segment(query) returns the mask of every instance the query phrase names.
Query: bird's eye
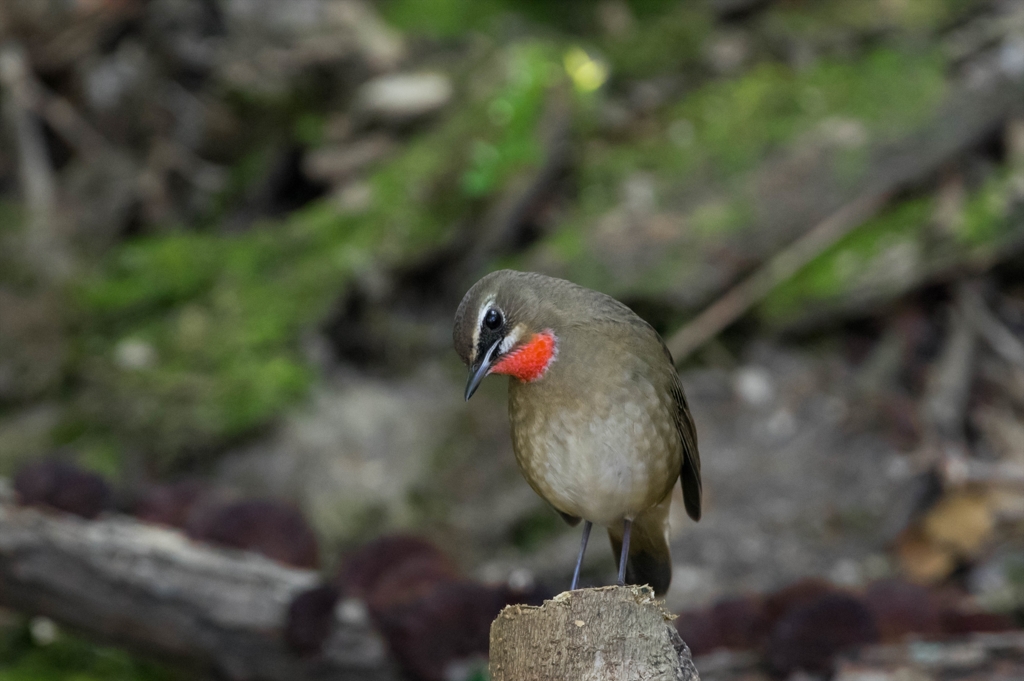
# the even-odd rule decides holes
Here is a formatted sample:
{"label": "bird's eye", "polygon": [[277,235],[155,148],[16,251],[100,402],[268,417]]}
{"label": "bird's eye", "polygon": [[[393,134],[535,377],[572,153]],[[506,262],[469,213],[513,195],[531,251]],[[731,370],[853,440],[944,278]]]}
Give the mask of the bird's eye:
{"label": "bird's eye", "polygon": [[491,330],[498,330],[502,325],[504,320],[500,311],[492,308],[485,315],[483,322],[486,327]]}

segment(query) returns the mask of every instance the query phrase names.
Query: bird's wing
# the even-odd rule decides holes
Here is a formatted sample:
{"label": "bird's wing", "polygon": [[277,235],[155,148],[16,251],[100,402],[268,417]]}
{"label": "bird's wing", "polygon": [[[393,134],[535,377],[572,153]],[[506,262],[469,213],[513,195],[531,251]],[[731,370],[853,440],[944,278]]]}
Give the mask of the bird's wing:
{"label": "bird's wing", "polygon": [[683,450],[680,478],[683,491],[684,503],[688,515],[695,521],[701,518],[702,490],[700,463],[696,431],[678,375],[676,375],[671,391],[675,409],[674,414],[675,425],[681,439]]}
{"label": "bird's wing", "polygon": [[673,417],[682,446],[682,459],[680,477],[687,514],[695,521],[701,518],[702,490],[700,463],[696,430],[671,353],[664,341],[653,327],[620,302],[602,294],[604,304],[601,309],[613,323],[624,323],[635,332],[639,328],[645,329],[649,336],[656,339],[667,359],[666,372],[666,379],[669,383],[669,392],[673,401]]}

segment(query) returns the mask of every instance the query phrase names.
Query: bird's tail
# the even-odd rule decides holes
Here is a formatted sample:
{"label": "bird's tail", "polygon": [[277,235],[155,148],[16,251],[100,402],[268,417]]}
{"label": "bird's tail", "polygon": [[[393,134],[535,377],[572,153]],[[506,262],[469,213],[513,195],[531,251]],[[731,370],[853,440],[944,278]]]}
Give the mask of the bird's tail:
{"label": "bird's tail", "polygon": [[[672,570],[671,556],[668,541],[668,517],[671,493],[663,501],[639,515],[633,520],[626,572],[626,583],[641,585],[646,584],[651,586],[657,596],[663,596],[667,591],[671,582]],[[621,550],[624,527],[609,527],[608,532],[617,566]]]}

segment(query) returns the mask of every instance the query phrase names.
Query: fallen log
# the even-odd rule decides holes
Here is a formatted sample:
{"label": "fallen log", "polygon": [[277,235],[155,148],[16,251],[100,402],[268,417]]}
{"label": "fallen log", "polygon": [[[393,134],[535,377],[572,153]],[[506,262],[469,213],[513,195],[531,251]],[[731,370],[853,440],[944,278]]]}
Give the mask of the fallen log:
{"label": "fallen log", "polygon": [[654,598],[650,588],[629,586],[578,590],[564,593],[538,607],[516,605],[505,608],[492,625],[490,637],[490,679],[497,681],[700,681],[689,650],[670,621],[671,617]]}
{"label": "fallen log", "polygon": [[332,633],[320,654],[303,658],[288,650],[281,636],[288,605],[295,595],[319,582],[316,572],[290,568],[251,553],[214,548],[193,542],[180,533],[116,515],[91,521],[72,516],[0,504],[0,605],[48,618],[93,637],[143,653],[181,662],[223,678],[244,681],[293,681],[339,679],[366,681],[394,681],[401,678],[388,656],[383,640],[374,632],[366,618],[353,617],[340,607]]}

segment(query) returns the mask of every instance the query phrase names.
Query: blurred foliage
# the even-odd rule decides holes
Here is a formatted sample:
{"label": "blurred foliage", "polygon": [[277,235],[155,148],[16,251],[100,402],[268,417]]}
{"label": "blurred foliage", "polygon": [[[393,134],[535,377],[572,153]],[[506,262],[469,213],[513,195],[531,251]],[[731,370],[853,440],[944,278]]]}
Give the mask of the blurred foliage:
{"label": "blurred foliage", "polygon": [[964,207],[962,222],[957,225],[955,236],[961,243],[971,246],[980,246],[997,242],[999,238],[1007,233],[1013,226],[1010,220],[1010,198],[1013,184],[1020,181],[1010,172],[1002,171],[991,178],[981,187],[974,192]]}
{"label": "blurred foliage", "polygon": [[878,289],[894,283],[894,278],[908,275],[907,268],[916,266],[918,261],[917,238],[927,226],[934,210],[934,201],[929,196],[902,203],[864,224],[818,258],[794,278],[778,287],[762,305],[761,311],[768,318],[781,319],[804,310],[808,302],[833,299],[855,287],[871,287]]}
{"label": "blurred foliage", "polygon": [[678,181],[681,175],[700,170],[725,178],[750,169],[769,152],[829,118],[853,119],[877,135],[894,135],[908,130],[928,116],[945,91],[941,59],[935,54],[919,54],[882,48],[854,60],[824,59],[811,69],[800,71],[781,64],[763,63],[738,78],[708,83],[662,113],[657,131],[627,144],[614,145],[584,167],[595,174],[586,176],[585,185],[605,190],[632,171],[645,170],[663,174],[671,181]]}
{"label": "blurred foliage", "polygon": [[[348,282],[363,269],[408,260],[442,246],[456,234],[463,219],[516,174],[541,161],[538,126],[544,111],[546,93],[560,75],[556,52],[542,43],[525,43],[502,52],[488,67],[499,74],[487,93],[468,102],[442,124],[411,140],[398,155],[369,177],[370,204],[355,210],[340,209],[329,199],[319,201],[278,222],[260,224],[241,234],[181,231],[129,240],[75,287],[74,296],[81,324],[80,366],[85,385],[82,406],[88,422],[99,422],[121,443],[155,453],[163,465],[244,434],[261,425],[305,393],[315,375],[300,351],[302,333],[326,317],[332,303],[344,294]],[[69,428],[71,436],[88,435]]]}
{"label": "blurred foliage", "polygon": [[711,33],[713,22],[708,3],[671,3],[665,12],[650,11],[638,13],[634,24],[620,35],[605,35],[597,40],[597,46],[607,57],[617,80],[643,78],[666,73],[678,73],[687,68],[699,67],[705,40]]}
{"label": "blurred foliage", "polygon": [[507,6],[500,0],[436,0],[428,3],[415,0],[393,0],[384,3],[382,8],[384,16],[390,23],[400,29],[435,38],[452,38],[464,35],[467,31],[483,27]]}
{"label": "blurred foliage", "polygon": [[683,169],[696,163],[709,164],[726,173],[747,169],[773,146],[787,141],[800,131],[812,129],[817,123],[830,117],[852,118],[863,124],[872,132],[890,134],[908,131],[930,113],[944,91],[942,64],[936,55],[923,55],[880,48],[855,61],[824,60],[810,70],[799,72],[780,65],[766,64],[755,68],[743,77],[709,86],[671,111],[668,116],[694,124],[694,147],[678,157]]}
{"label": "blurred foliage", "polygon": [[[405,31],[435,38],[449,38],[460,37],[471,31],[491,29],[496,21],[510,15],[517,15],[534,23],[547,25],[565,31],[579,34],[592,33],[596,30],[596,12],[600,3],[595,0],[563,0],[557,3],[546,0],[434,0],[427,2],[420,0],[386,0],[381,4],[384,17],[392,24]],[[674,10],[681,4],[673,0],[628,0],[626,4],[633,15],[641,19],[657,19]]]}
{"label": "blurred foliage", "polygon": [[845,31],[854,30],[865,32],[899,29],[919,30],[940,28],[954,21],[982,4],[982,0],[901,0],[897,2],[890,0],[796,0],[781,4],[767,15],[766,23],[769,30],[819,39]]}
{"label": "blurred foliage", "polygon": [[[860,144],[892,138],[928,119],[945,92],[942,60],[937,54],[879,48],[853,60],[828,59],[803,72],[774,62],[757,66],[736,79],[710,82],[658,115],[657,123],[635,137],[624,140],[596,138],[586,146],[578,167],[580,192],[574,214],[538,247],[558,262],[564,275],[582,284],[615,293],[663,291],[667,281],[704,251],[689,244],[678,254],[669,249],[652,258],[652,263],[629,283],[605,270],[590,248],[595,219],[608,214],[622,199],[624,183],[639,172],[654,178],[655,200],[664,207],[671,206],[674,191],[687,180],[710,181],[726,186],[755,168],[766,156],[831,121],[851,122],[865,137]],[[722,199],[699,205],[686,217],[688,230],[699,240],[710,241],[750,226],[751,211],[742,194],[734,191]],[[864,167],[852,163],[843,170],[845,178]]]}
{"label": "blurred foliage", "polygon": [[512,545],[524,551],[534,550],[553,537],[561,534],[564,530],[563,522],[550,508],[545,505],[522,517],[511,529],[510,541]]}
{"label": "blurred foliage", "polygon": [[542,158],[541,141],[538,137],[538,126],[545,107],[546,96],[559,77],[553,50],[539,45],[531,45],[512,51],[508,62],[509,84],[485,103],[487,120],[490,124],[488,129],[478,131],[474,140],[470,161],[461,178],[461,188],[465,197],[472,198],[486,197],[501,188],[502,184],[525,167],[536,166]]}
{"label": "blurred foliage", "polygon": [[43,645],[34,642],[28,623],[5,631],[0,639],[0,681],[175,681],[188,677],[170,671],[162,666],[136,659],[119,649],[93,644],[59,631],[54,640]]}
{"label": "blurred foliage", "polygon": [[761,306],[760,313],[769,321],[782,322],[814,306],[846,299],[859,300],[885,292],[887,287],[898,287],[927,267],[941,266],[945,252],[962,246],[992,248],[1017,230],[1009,214],[1009,198],[1013,177],[1005,172],[993,176],[966,199],[960,218],[951,227],[953,233],[944,233],[937,220],[937,199],[930,195],[903,201],[858,228],[818,257],[792,279],[776,288]]}
{"label": "blurred foliage", "polygon": [[[352,279],[369,270],[424,258],[453,240],[485,210],[488,199],[542,160],[540,129],[550,89],[563,87],[569,54],[581,55],[590,70],[610,69],[612,83],[668,72],[701,71],[702,51],[713,21],[708,4],[634,0],[621,28],[611,31],[596,2],[551,3],[532,0],[435,1],[389,0],[381,5],[388,21],[415,34],[445,41],[477,30],[505,36],[508,17],[517,16],[547,39],[497,39],[460,75],[460,93],[445,119],[408,139],[399,154],[379,166],[366,180],[367,204],[342,207],[336,197],[324,198],[286,217],[236,233],[220,232],[222,218],[266,173],[282,134],[293,142],[316,145],[321,139],[329,103],[318,99],[316,84],[301,83],[285,101],[232,92],[233,107],[254,124],[245,133],[253,142],[231,168],[227,186],[202,229],[175,229],[127,240],[73,286],[76,338],[73,409],[57,434],[58,443],[74,444],[97,469],[116,470],[119,451],[142,451],[160,468],[212,451],[267,424],[307,392],[316,375],[302,349],[302,339],[344,295]],[[588,285],[613,291],[615,283],[592,256],[588,240],[595,219],[616,206],[624,181],[639,171],[653,174],[660,202],[685,179],[704,176],[727,182],[828,118],[854,119],[872,135],[890,135],[918,123],[943,93],[942,61],[936,54],[882,47],[855,59],[828,58],[803,71],[775,63],[760,63],[736,78],[708,81],[621,139],[606,138],[594,116],[607,94],[599,91],[577,99],[577,130],[588,140],[577,160],[578,202],[564,225],[542,244],[568,264],[564,273]],[[696,234],[709,239],[745,228],[752,214],[742,197],[700,205],[686,220]],[[664,285],[666,273],[689,266],[685,254],[664,253],[657,267],[637,275],[650,291]],[[830,9],[814,5],[827,22]]]}
{"label": "blurred foliage", "polygon": [[0,199],[0,282],[8,284],[21,285],[33,279],[28,265],[18,255],[22,250],[21,242],[24,211],[20,203],[8,200]]}
{"label": "blurred foliage", "polygon": [[[632,0],[616,29],[593,0],[383,0],[384,16],[399,28],[440,43],[470,42],[468,33],[482,33],[472,66],[456,68],[457,98],[437,124],[402,132],[401,150],[365,178],[366,201],[354,206],[329,196],[285,217],[231,233],[221,225],[269,173],[283,145],[321,145],[333,102],[320,98],[316,83],[303,83],[280,99],[258,93],[232,92],[229,103],[246,126],[226,186],[198,227],[166,226],[163,232],[128,239],[72,284],[76,349],[73,374],[63,387],[73,408],[56,431],[57,442],[74,444],[80,463],[114,478],[125,451],[140,451],[156,469],[169,469],[216,450],[265,426],[306,394],[318,375],[303,349],[303,338],[327,317],[354,279],[371,270],[418,262],[453,242],[511,182],[543,161],[541,129],[551,92],[575,86],[575,197],[563,224],[535,247],[551,254],[565,276],[610,292],[665,294],[679,272],[696,267],[712,245],[743,236],[754,220],[754,209],[737,186],[769,156],[808,138],[819,139],[835,121],[862,133],[863,141],[835,153],[835,173],[852,184],[862,179],[870,145],[902,134],[925,121],[946,92],[943,56],[912,37],[952,22],[977,6],[980,0],[794,0],[774,5],[757,18],[741,73],[715,78],[707,45],[715,24],[709,3]],[[936,220],[937,200],[929,195],[904,200],[850,234],[778,289],[758,308],[763,320],[782,323],[817,306],[894,289],[944,249],[990,245],[1007,229],[1006,174],[994,176],[967,197],[959,220],[943,233]],[[175,676],[121,652],[62,634],[46,646],[35,643],[27,624],[0,638],[0,681],[59,680],[169,681]],[[592,250],[601,221],[626,203],[627,184],[639,174],[651,184],[655,210],[687,209],[674,224],[690,241],[652,253],[629,277],[609,271]],[[664,75],[677,79],[671,102],[639,113],[615,130],[601,114],[628,99],[636,82]],[[564,528],[546,506],[521,517],[503,538],[522,551],[533,551]],[[413,488],[409,504],[424,518],[445,518],[450,471],[462,464],[446,461],[428,485]],[[8,256],[21,216],[16,205],[0,201],[0,269],[5,284],[20,284],[26,276]],[[366,539],[388,526],[388,508],[382,503],[351,512]],[[773,47],[837,42],[841,49],[815,51],[812,59],[780,61],[763,47]],[[834,519],[845,532],[869,526],[872,519],[851,513]],[[1021,566],[1014,563],[1010,596],[1019,603]],[[705,202],[681,195],[697,186],[714,188]],[[502,264],[520,265],[537,251]],[[851,32],[871,38],[853,45]]]}
{"label": "blurred foliage", "polygon": [[[221,230],[230,212],[266,175],[282,143],[317,146],[335,102],[325,99],[315,77],[282,96],[231,91],[225,98],[241,121],[242,153],[229,169],[227,186],[199,229],[166,225],[161,233],[128,239],[73,285],[76,359],[67,386],[73,408],[57,430],[57,444],[74,444],[91,468],[115,472],[121,451],[142,451],[160,468],[213,451],[264,426],[307,393],[316,376],[302,342],[362,273],[426,259],[456,239],[485,212],[488,200],[542,160],[540,128],[551,90],[565,88],[572,60],[593,78],[575,80],[575,184],[578,189],[562,225],[524,256],[508,256],[501,264],[522,266],[540,250],[570,278],[620,295],[664,291],[679,273],[692,270],[703,245],[733,238],[751,225],[755,212],[737,183],[767,157],[835,121],[851,124],[872,143],[908,130],[927,117],[945,92],[942,56],[914,40],[870,40],[849,49],[822,52],[816,61],[781,63],[750,35],[750,60],[736,76],[715,78],[708,67],[707,43],[715,24],[709,3],[633,0],[620,5],[629,11],[608,17],[609,3],[581,0],[553,3],[540,0],[382,0],[378,5],[390,23],[422,38],[452,44],[474,32],[486,34],[474,47],[472,63],[454,69],[458,96],[438,124],[418,129],[365,180],[366,202],[354,207],[328,196],[291,215],[231,234]],[[594,255],[594,225],[622,204],[625,185],[640,172],[652,178],[656,208],[672,210],[685,190],[714,187],[710,200],[693,202],[681,219],[689,242],[653,253],[627,282]],[[796,0],[768,7],[751,25],[811,34],[892,27],[913,31],[947,24],[977,5],[976,0],[868,0]],[[622,129],[610,131],[601,115],[609,101],[626,99],[630,82],[669,73],[689,91]],[[777,296],[778,300],[831,295],[841,289],[842,270],[824,259]],[[972,201],[958,236],[966,241],[983,240],[996,228],[997,198]],[[866,168],[865,144],[836,153],[836,173],[855,183]],[[866,228],[856,257],[868,258],[875,237],[907,231],[908,209],[876,229]],[[16,207],[0,203],[0,225],[17,222]]]}
{"label": "blurred foliage", "polygon": [[669,0],[633,0],[624,4],[630,9],[624,24],[618,32],[611,34],[598,25],[599,3],[592,0],[566,0],[562,2],[550,2],[546,0],[437,0],[430,2],[415,0],[392,0],[383,4],[385,16],[395,25],[414,34],[440,39],[459,38],[474,30],[495,34],[502,18],[516,17],[561,33],[567,38],[583,38],[608,59],[617,78],[636,78],[677,71],[698,64],[703,42],[712,29],[712,17],[708,3],[682,3]]}
{"label": "blurred foliage", "polygon": [[[335,105],[316,76],[284,93],[231,91],[224,99],[242,125],[229,146],[245,150],[230,166],[227,185],[200,223],[128,239],[74,282],[70,291],[76,348],[73,374],[60,389],[73,407],[56,432],[57,443],[73,443],[85,466],[115,477],[124,451],[141,451],[156,468],[173,468],[189,457],[205,455],[268,424],[307,393],[318,374],[303,349],[303,337],[324,320],[355,278],[371,270],[416,262],[447,246],[488,209],[488,201],[543,160],[541,128],[552,91],[569,91],[566,70],[590,74],[575,79],[575,197],[563,224],[535,247],[552,254],[566,277],[617,294],[625,283],[592,254],[598,221],[623,203],[624,186],[639,173],[652,180],[656,207],[670,209],[681,203],[680,188],[713,186],[718,195],[689,209],[681,223],[693,241],[655,254],[635,275],[637,290],[663,294],[673,276],[707,253],[695,246],[742,235],[753,219],[753,208],[735,187],[768,156],[821,131],[828,122],[851,123],[867,140],[836,155],[836,173],[852,183],[862,178],[869,144],[897,136],[924,122],[946,92],[943,56],[921,36],[957,21],[979,6],[983,0],[792,0],[773,4],[747,24],[717,27],[744,34],[742,71],[728,77],[715,71],[708,48],[716,26],[710,3],[672,0],[627,0],[625,15],[602,16],[610,5],[593,0],[379,0],[386,21],[426,42],[473,45],[471,64],[454,68],[458,94],[442,119],[428,127],[402,131],[401,150],[365,178],[367,202],[352,206],[330,196],[285,217],[230,234],[221,223],[267,175],[282,144],[314,147],[324,142],[325,124]],[[758,311],[768,321],[785,320],[813,305],[885,287],[922,264],[926,247],[981,246],[997,241],[1007,227],[1006,175],[997,175],[969,195],[952,233],[936,234],[936,200],[929,196],[902,201],[846,237],[771,295]],[[49,645],[36,645],[26,625],[0,638],[0,681],[59,679],[153,681],[176,678],[118,651],[90,644],[63,633]],[[632,85],[667,75],[676,83],[672,102],[641,113],[614,131],[600,113],[630,97]],[[28,271],[11,257],[22,216],[18,205],[0,200],[0,279],[9,286],[24,283]],[[563,528],[545,507],[521,519],[507,539],[529,551]],[[445,483],[430,493],[414,490],[412,504],[426,516],[444,517],[436,507],[449,488]],[[385,525],[388,509],[370,505],[356,522],[369,536]],[[508,257],[502,264],[517,266],[536,253]],[[779,56],[809,46],[809,59]],[[1019,591],[1021,567],[1015,564],[1014,587]]]}

